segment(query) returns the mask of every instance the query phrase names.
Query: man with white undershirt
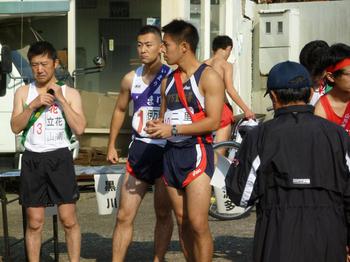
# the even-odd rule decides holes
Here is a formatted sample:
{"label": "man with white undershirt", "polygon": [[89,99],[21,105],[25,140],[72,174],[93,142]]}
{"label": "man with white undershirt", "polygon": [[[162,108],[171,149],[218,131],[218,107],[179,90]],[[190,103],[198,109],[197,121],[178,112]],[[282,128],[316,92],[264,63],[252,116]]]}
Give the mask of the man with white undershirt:
{"label": "man with white undershirt", "polygon": [[18,89],[15,94],[11,123],[12,131],[17,134],[22,132],[22,142],[25,148],[22,159],[20,195],[20,203],[26,208],[27,224],[25,238],[29,261],[40,261],[41,236],[44,223],[45,207],[54,205],[58,205],[58,214],[65,231],[68,253],[70,261],[79,261],[80,257],[81,234],[76,212],[76,201],[80,198],[76,181],[72,155],[69,148],[72,133],[79,135],[83,133],[86,125],[85,117],[83,113],[80,95],[77,90],[58,82],[54,74],[55,69],[58,65],[57,52],[50,42],[40,41],[31,45],[27,55],[35,81]]}

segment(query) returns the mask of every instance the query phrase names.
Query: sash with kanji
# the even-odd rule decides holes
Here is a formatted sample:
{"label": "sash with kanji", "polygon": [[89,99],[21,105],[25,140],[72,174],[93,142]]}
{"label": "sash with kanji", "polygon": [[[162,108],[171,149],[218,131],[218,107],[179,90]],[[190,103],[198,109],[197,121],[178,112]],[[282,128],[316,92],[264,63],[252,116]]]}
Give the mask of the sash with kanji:
{"label": "sash with kanji", "polygon": [[[164,65],[162,65],[161,69],[156,76],[145,90],[140,94],[135,96],[134,98],[134,112],[135,112],[145,103],[142,103],[143,101],[146,102],[148,99],[158,88],[160,86],[163,79],[168,73],[170,69],[168,66]],[[136,101],[139,103],[135,103]]]}

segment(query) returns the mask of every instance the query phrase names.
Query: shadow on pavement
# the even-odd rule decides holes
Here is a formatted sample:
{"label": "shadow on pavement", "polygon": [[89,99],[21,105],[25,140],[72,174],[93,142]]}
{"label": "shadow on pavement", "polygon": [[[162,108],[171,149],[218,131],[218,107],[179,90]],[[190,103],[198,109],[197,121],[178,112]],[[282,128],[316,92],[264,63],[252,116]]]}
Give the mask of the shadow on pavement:
{"label": "shadow on pavement", "polygon": [[[213,261],[225,261],[244,262],[252,260],[252,246],[253,242],[252,238],[246,238],[230,236],[219,236],[214,239],[214,252]],[[82,233],[82,239],[81,258],[84,259],[99,262],[104,262],[111,261],[112,239],[109,237],[104,237],[95,233]],[[153,241],[133,241],[130,246],[127,254],[126,261],[152,261],[153,257]],[[167,261],[184,261],[183,257],[181,253],[179,241],[171,241],[166,258],[167,256]],[[17,262],[24,261],[24,252],[23,241],[11,249],[11,255],[12,261]],[[53,252],[53,243],[48,243],[42,247],[42,254],[41,261],[49,262],[54,261]],[[67,256],[67,250],[65,242],[59,242],[60,261],[64,261]],[[3,238],[0,238],[0,259],[2,262],[3,252]],[[11,243],[13,243],[19,239],[11,238]]]}
{"label": "shadow on pavement", "polygon": [[217,261],[226,260],[224,261],[245,262],[252,261],[252,256],[253,238],[247,237],[248,238],[243,237],[227,236],[219,236],[214,239],[214,253],[213,260]]}

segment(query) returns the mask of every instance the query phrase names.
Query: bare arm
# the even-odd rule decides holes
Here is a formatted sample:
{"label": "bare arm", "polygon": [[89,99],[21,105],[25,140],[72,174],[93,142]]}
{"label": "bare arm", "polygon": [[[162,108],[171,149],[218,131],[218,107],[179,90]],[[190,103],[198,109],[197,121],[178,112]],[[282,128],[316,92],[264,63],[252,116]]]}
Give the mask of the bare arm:
{"label": "bare arm", "polygon": [[160,117],[158,117],[162,120],[164,119],[164,115],[166,110],[167,105],[166,104],[166,94],[165,96],[166,87],[167,77],[166,77],[162,80],[161,89],[161,102],[160,113]]}
{"label": "bare arm", "polygon": [[232,75],[233,77],[233,66],[230,62],[225,64],[224,73],[224,81],[227,92],[234,102],[242,109],[244,113],[246,118],[253,118],[256,116],[244,102],[234,87],[233,82]]}
{"label": "bare arm", "polygon": [[115,108],[113,114],[110,126],[110,132],[108,145],[107,160],[113,163],[118,163],[118,156],[117,152],[115,148],[116,139],[118,135],[125,118],[125,114],[128,107],[129,102],[131,98],[131,89],[132,81],[134,76],[134,72],[130,72],[122,78],[121,84],[120,93],[116,102]]}
{"label": "bare arm", "polygon": [[54,102],[54,97],[50,94],[43,94],[36,97],[30,104],[25,106],[25,102],[28,91],[28,86],[21,86],[16,92],[14,97],[13,108],[11,119],[11,127],[12,131],[16,134],[20,133],[26,126],[33,112],[42,106],[49,106]]}
{"label": "bare arm", "polygon": [[320,100],[316,103],[315,107],[314,114],[326,119],[327,119],[326,113],[325,112],[321,103]]}
{"label": "bare arm", "polygon": [[224,96],[224,84],[218,73],[214,69],[208,68],[203,72],[202,77],[199,84],[205,98],[205,107],[206,117],[198,122],[195,122],[189,125],[179,125],[177,128],[179,134],[186,135],[199,135],[211,132],[218,129],[220,125],[221,115],[223,106]]}

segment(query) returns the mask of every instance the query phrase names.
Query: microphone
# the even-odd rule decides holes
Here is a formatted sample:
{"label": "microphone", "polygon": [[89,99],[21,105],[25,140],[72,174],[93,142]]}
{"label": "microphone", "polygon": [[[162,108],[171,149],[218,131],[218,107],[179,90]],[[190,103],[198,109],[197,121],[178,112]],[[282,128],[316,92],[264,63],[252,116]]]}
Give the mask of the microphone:
{"label": "microphone", "polygon": [[[35,112],[39,113],[39,117],[41,113],[45,110],[47,106],[44,105],[42,106]],[[54,90],[50,88],[50,89],[47,90],[47,93],[53,95],[55,94]]]}

